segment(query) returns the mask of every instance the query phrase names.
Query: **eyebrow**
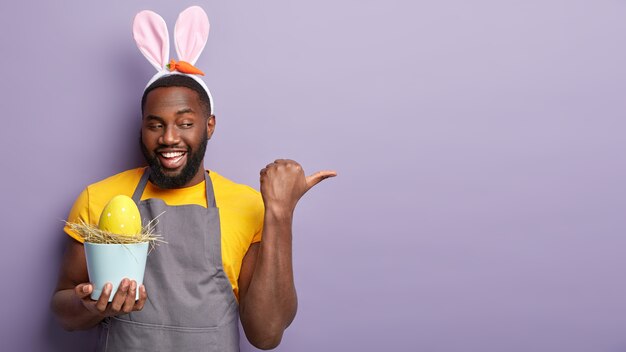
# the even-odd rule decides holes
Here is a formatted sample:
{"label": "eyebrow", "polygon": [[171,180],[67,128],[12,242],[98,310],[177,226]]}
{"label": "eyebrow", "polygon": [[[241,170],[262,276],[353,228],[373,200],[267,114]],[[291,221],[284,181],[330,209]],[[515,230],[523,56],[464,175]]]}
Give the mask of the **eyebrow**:
{"label": "eyebrow", "polygon": [[176,112],[176,115],[182,115],[188,113],[193,113],[194,111],[190,108],[185,108],[183,109],[182,109]]}
{"label": "eyebrow", "polygon": [[[183,115],[189,113],[194,113],[194,110],[190,108],[184,108],[174,113],[177,115]],[[157,120],[161,122],[165,121],[164,120],[162,117],[154,115],[149,115],[145,117],[145,119],[152,120]]]}
{"label": "eyebrow", "polygon": [[149,115],[145,117],[145,119],[150,120],[156,120],[162,122],[164,121],[164,119],[158,116],[154,115]]}

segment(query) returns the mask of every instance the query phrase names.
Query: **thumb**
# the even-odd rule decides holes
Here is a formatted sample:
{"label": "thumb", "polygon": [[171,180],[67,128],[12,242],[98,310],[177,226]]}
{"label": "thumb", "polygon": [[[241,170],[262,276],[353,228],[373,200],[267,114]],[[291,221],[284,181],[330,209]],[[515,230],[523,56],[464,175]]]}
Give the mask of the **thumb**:
{"label": "thumb", "polygon": [[337,172],[336,172],[332,170],[322,170],[324,171],[319,171],[311,175],[306,177],[306,179],[307,191],[320,182],[325,179],[328,178],[337,176]]}
{"label": "thumb", "polygon": [[75,287],[75,292],[80,299],[84,298],[88,296],[92,293],[92,285],[88,283],[84,284],[80,284]]}

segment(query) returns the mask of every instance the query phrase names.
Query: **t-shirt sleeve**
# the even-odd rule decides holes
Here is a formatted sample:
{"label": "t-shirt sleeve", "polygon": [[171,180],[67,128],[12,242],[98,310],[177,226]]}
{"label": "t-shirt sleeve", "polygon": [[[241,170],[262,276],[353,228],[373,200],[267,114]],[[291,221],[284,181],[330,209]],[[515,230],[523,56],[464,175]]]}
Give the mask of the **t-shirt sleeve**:
{"label": "t-shirt sleeve", "polygon": [[[89,214],[89,196],[87,188],[85,188],[78,197],[75,202],[70,212],[68,217],[67,222],[75,223],[79,223],[82,221],[90,225],[91,221]],[[67,225],[65,225],[64,230],[68,235],[80,242],[84,242],[83,238],[79,234],[74,231]]]}
{"label": "t-shirt sleeve", "polygon": [[251,243],[257,243],[261,241],[262,239],[263,221],[261,221],[260,227],[254,235]]}
{"label": "t-shirt sleeve", "polygon": [[256,220],[258,224],[257,229],[252,239],[252,243],[257,243],[262,240],[262,236],[264,220],[264,204],[260,192],[255,190],[256,195],[257,195],[256,199],[255,208],[255,214]]}

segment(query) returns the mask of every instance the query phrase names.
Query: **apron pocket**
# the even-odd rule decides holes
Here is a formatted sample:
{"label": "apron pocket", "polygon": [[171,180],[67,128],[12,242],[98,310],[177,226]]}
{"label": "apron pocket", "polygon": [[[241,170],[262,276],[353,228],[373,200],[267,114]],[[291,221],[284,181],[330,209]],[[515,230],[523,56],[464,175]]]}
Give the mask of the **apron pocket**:
{"label": "apron pocket", "polygon": [[108,328],[105,327],[105,338],[101,338],[101,351],[221,351],[239,351],[239,338],[237,320],[223,326],[208,328],[193,328],[157,325],[124,320],[113,317],[109,322]]}

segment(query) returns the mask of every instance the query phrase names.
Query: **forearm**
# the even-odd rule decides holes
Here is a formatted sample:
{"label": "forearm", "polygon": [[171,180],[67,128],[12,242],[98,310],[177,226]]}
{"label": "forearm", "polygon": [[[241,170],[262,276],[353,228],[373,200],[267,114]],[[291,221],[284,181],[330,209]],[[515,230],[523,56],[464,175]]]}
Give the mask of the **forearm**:
{"label": "forearm", "polygon": [[244,258],[240,275],[240,316],[247,337],[257,348],[268,349],[276,347],[280,342],[283,332],[294,319],[297,308],[297,298],[293,279],[292,256],[292,221],[297,202],[309,189],[324,179],[336,175],[335,171],[321,171],[306,177],[301,166],[293,160],[277,159],[260,171],[260,188],[265,208],[263,238],[260,245],[253,245]]}
{"label": "forearm", "polygon": [[242,324],[250,341],[261,347],[271,348],[279,343],[283,332],[294,319],[297,308],[297,299],[293,277],[292,258],[292,219],[293,212],[282,212],[266,209],[263,232],[263,239],[260,246],[250,284],[245,294],[245,299],[240,302],[240,312]]}
{"label": "forearm", "polygon": [[103,319],[101,315],[90,311],[85,307],[75,293],[73,289],[63,289],[65,290],[60,290],[55,293],[51,302],[52,310],[64,329],[71,331],[88,329],[98,324]]}

